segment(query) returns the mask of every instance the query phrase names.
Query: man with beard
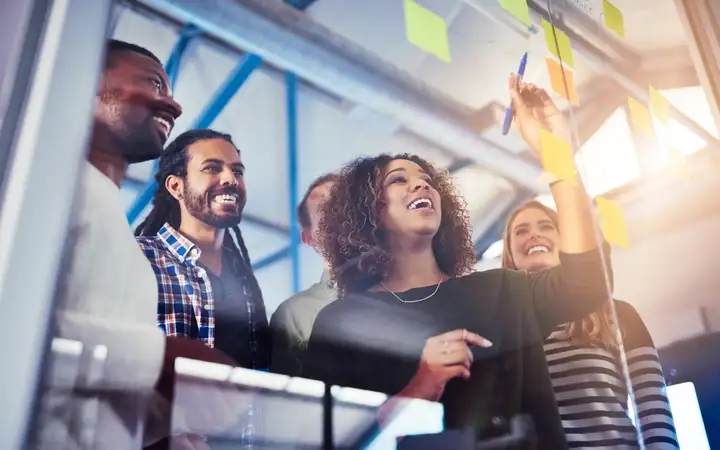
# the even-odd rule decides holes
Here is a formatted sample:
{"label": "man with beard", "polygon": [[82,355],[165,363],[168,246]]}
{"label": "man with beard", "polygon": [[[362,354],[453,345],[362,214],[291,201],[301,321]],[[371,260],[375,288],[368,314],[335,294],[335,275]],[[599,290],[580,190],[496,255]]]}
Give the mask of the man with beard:
{"label": "man with beard", "polygon": [[263,298],[252,269],[247,250],[238,226],[246,199],[243,165],[240,154],[229,135],[206,129],[186,131],[168,146],[160,159],[156,180],[158,187],[150,214],[136,229],[137,240],[154,269],[160,293],[158,308],[158,325],[170,336],[183,336],[198,340],[227,354],[242,367],[260,370],[269,369],[270,336]]}
{"label": "man with beard", "polygon": [[[81,379],[76,389],[93,388],[98,396],[97,422],[95,432],[97,448],[118,449],[139,448],[140,426],[145,417],[143,405],[147,403],[160,380],[172,379],[173,358],[180,356],[217,362],[230,360],[226,357],[191,341],[164,337],[154,324],[158,292],[151,267],[137,247],[127,223],[119,186],[130,164],[150,160],[159,156],[181,108],[172,98],[167,75],[157,57],[142,47],[112,39],[107,45],[105,65],[100,79],[87,164],[83,167],[78,209],[70,234],[69,258],[60,284],[56,318],[57,336],[82,342],[89,353],[99,346],[105,347],[106,355],[101,382],[87,387]],[[69,449],[78,448],[65,415],[73,400],[68,396],[66,407],[44,405],[40,417],[40,446]]]}

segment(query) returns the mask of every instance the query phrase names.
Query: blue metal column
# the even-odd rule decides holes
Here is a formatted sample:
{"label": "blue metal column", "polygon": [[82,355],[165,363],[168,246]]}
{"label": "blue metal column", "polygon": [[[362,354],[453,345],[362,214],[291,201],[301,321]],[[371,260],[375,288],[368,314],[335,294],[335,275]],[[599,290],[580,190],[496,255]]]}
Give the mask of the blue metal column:
{"label": "blue metal column", "polygon": [[287,71],[285,75],[286,87],[286,105],[288,152],[287,171],[288,169],[288,198],[290,229],[290,241],[289,254],[291,259],[292,287],[293,293],[297,293],[300,289],[300,248],[301,242],[297,211],[296,207],[298,202],[298,154],[297,131],[297,83],[296,74]]}
{"label": "blue metal column", "polygon": [[180,32],[180,36],[171,53],[165,66],[165,70],[168,75],[171,89],[174,91],[183,59],[188,48],[193,39],[202,34],[201,30],[193,24],[186,24]]}
{"label": "blue metal column", "polygon": [[[196,120],[190,129],[208,128],[257,67],[262,64],[262,59],[256,55],[252,54],[246,54],[216,93],[213,98]],[[154,179],[151,179],[143,191],[129,209],[127,215],[128,221],[132,224],[152,200],[156,186]]]}

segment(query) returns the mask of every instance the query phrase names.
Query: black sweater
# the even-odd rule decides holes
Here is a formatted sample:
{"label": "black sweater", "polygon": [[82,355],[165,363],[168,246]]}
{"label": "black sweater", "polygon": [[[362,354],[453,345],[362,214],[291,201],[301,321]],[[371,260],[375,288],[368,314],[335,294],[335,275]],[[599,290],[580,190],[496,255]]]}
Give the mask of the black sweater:
{"label": "black sweater", "polygon": [[[519,414],[527,414],[533,419],[540,449],[559,450],[567,447],[545,360],[543,342],[556,325],[580,318],[601,307],[608,297],[599,250],[580,254],[561,254],[561,266],[531,274],[503,269],[478,272],[444,282],[434,296],[421,302],[406,305],[389,293],[375,292],[348,295],[323,309],[316,320],[309,343],[303,376],[336,385],[381,392],[392,396],[402,390],[414,375],[425,341],[432,336],[463,327],[488,339],[495,344],[489,348],[473,348],[474,360],[469,381],[454,379],[449,382],[440,401],[445,407],[445,428],[484,428],[499,417],[505,420]],[[419,299],[431,294],[436,286],[427,286],[396,294],[405,300]]]}

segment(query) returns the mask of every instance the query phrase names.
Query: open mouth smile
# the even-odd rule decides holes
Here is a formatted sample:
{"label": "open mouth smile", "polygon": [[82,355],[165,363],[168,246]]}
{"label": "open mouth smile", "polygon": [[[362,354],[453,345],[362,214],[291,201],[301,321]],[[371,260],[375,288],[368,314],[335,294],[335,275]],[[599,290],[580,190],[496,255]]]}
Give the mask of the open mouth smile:
{"label": "open mouth smile", "polygon": [[434,211],[433,203],[431,199],[424,197],[416,199],[407,206],[408,210],[427,210]]}

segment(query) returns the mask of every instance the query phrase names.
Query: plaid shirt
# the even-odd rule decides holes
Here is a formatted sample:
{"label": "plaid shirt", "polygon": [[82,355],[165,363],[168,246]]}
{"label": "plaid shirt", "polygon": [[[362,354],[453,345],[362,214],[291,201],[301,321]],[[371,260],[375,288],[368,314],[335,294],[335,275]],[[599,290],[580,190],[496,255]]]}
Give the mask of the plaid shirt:
{"label": "plaid shirt", "polygon": [[[166,223],[155,236],[140,236],[135,238],[151,264],[156,276],[159,294],[157,316],[157,325],[169,336],[183,336],[204,341],[210,347],[215,347],[215,304],[209,276],[205,269],[197,264],[201,251],[194,243]],[[252,369],[263,369],[268,367],[269,353],[269,341],[267,346],[264,338],[267,322],[263,300],[257,288],[257,295],[252,295],[251,286],[247,286],[245,292],[250,339],[249,346],[252,353]],[[241,262],[235,265],[236,272],[241,273],[247,284],[256,283],[250,267]],[[238,251],[230,238],[224,249],[240,258]]]}

